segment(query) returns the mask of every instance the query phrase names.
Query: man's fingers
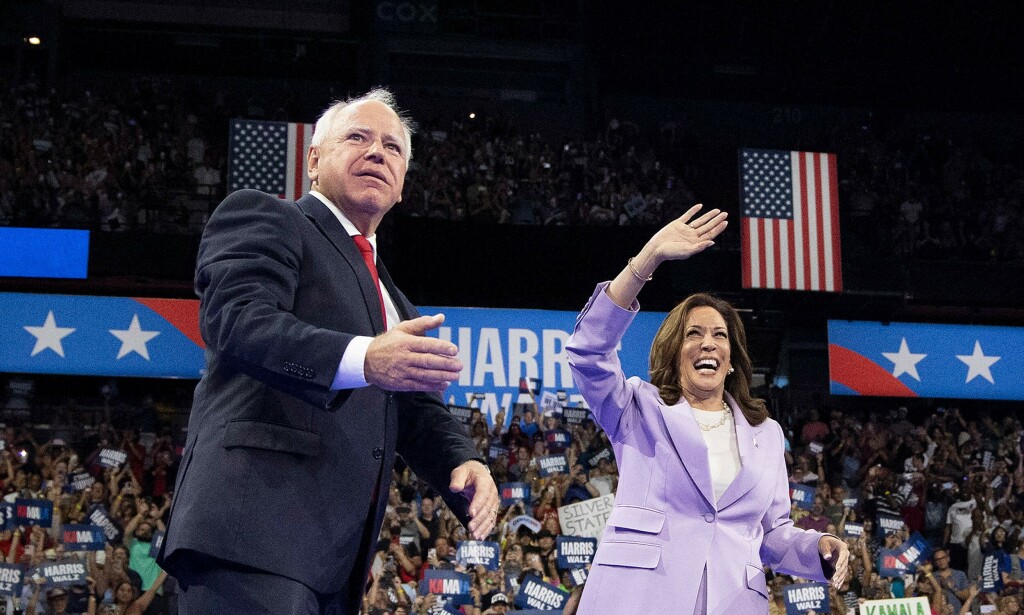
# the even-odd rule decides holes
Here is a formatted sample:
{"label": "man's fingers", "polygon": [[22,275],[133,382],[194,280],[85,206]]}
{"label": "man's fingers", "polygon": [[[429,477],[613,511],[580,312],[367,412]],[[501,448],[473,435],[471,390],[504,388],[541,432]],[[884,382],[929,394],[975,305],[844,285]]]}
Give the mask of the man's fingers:
{"label": "man's fingers", "polygon": [[413,352],[450,357],[454,357],[458,354],[458,349],[456,345],[447,341],[430,337],[417,337],[413,338],[406,338],[405,344],[407,349]]}
{"label": "man's fingers", "polygon": [[403,321],[397,324],[394,328],[415,335],[421,335],[430,330],[438,327],[443,323],[445,318],[443,314],[438,314],[429,316],[422,316],[412,319]]}
{"label": "man's fingers", "polygon": [[468,529],[475,539],[481,540],[487,537],[495,526],[497,515],[498,505],[497,490],[486,467],[476,462],[467,462],[452,471],[449,489],[454,492],[461,493],[470,499],[469,511],[470,519]]}
{"label": "man's fingers", "polygon": [[459,466],[452,471],[449,490],[455,493],[461,493],[465,486],[469,472],[464,466]]}

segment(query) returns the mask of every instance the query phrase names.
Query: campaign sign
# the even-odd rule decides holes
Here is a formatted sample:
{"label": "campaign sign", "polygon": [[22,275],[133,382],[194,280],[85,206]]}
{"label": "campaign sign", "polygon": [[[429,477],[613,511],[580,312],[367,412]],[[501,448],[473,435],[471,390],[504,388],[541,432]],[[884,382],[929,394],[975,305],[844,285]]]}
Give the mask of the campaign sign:
{"label": "campaign sign", "polygon": [[104,550],[106,541],[105,533],[101,527],[93,525],[73,525],[69,524],[62,527],[62,542],[65,546],[65,551],[99,551]]}
{"label": "campaign sign", "polygon": [[568,431],[561,429],[554,429],[543,432],[548,451],[555,452],[561,452],[568,448],[571,443],[571,436]]}
{"label": "campaign sign", "polygon": [[21,566],[16,564],[0,563],[0,596],[21,596],[23,581],[24,583],[24,571]]}
{"label": "campaign sign", "polygon": [[10,502],[2,502],[0,505],[0,531],[3,531],[13,529],[14,525],[15,507],[14,503]]}
{"label": "campaign sign", "polygon": [[859,605],[859,615],[888,615],[892,613],[896,613],[900,615],[929,615],[933,612],[926,597],[915,597],[913,598],[889,599],[881,600],[865,601]]}
{"label": "campaign sign", "polygon": [[575,537],[557,536],[556,541],[557,566],[560,570],[564,570],[588,566],[592,563],[597,547],[597,539],[589,537]]}
{"label": "campaign sign", "polygon": [[568,474],[568,463],[565,454],[558,454],[538,457],[537,458],[539,473],[540,477],[549,477],[558,474]]}
{"label": "campaign sign", "polygon": [[614,507],[614,493],[570,504],[558,508],[559,518],[562,534],[568,536],[599,537],[604,528],[606,522]]}
{"label": "campaign sign", "polygon": [[583,407],[565,407],[562,411],[564,423],[568,425],[579,425],[585,420],[589,418],[589,411]]}
{"label": "campaign sign", "polygon": [[862,535],[864,531],[864,527],[862,523],[845,522],[844,527],[844,536],[849,537],[858,537]]}
{"label": "campaign sign", "polygon": [[448,405],[448,409],[449,413],[463,424],[467,426],[471,426],[473,408],[469,407],[453,405]]}
{"label": "campaign sign", "polygon": [[492,461],[496,460],[503,455],[507,456],[509,451],[508,452],[508,447],[495,444],[491,444],[489,448],[488,455],[489,459]]}
{"label": "campaign sign", "polygon": [[535,395],[539,393],[543,382],[537,378],[530,378],[520,377],[518,385],[520,393]]}
{"label": "campaign sign", "polygon": [[471,584],[470,574],[446,570],[429,569],[424,572],[424,579],[420,581],[419,593],[425,595],[429,593],[441,596],[457,605],[472,604],[473,600],[470,594]]}
{"label": "campaign sign", "polygon": [[519,590],[519,575],[514,571],[505,572],[504,587],[507,593],[511,594]]}
{"label": "campaign sign", "polygon": [[811,442],[808,446],[808,452],[813,455],[816,455],[823,452],[824,447],[821,443],[817,442]]}
{"label": "campaign sign", "polygon": [[604,459],[613,459],[613,454],[611,448],[604,448],[600,452],[589,458],[588,465],[592,468],[597,467],[600,462]]}
{"label": "campaign sign", "polygon": [[515,503],[520,501],[528,503],[530,500],[530,484],[522,482],[501,483],[500,493],[502,502],[502,506],[510,506]]}
{"label": "campaign sign", "polygon": [[897,515],[892,515],[885,513],[879,513],[877,516],[877,522],[878,534],[880,537],[900,531],[904,527],[905,523],[901,516]]}
{"label": "campaign sign", "polygon": [[15,509],[14,524],[21,526],[29,526],[36,525],[47,528],[51,527],[53,516],[53,502],[49,500],[45,500],[25,499],[19,498],[14,501]]}
{"label": "campaign sign", "polygon": [[569,576],[573,586],[583,585],[587,580],[589,573],[589,568],[574,568],[569,571]]}
{"label": "campaign sign", "polygon": [[526,526],[531,531],[535,533],[539,532],[543,526],[540,521],[529,515],[524,514],[512,518],[508,523],[509,532],[516,533],[520,526]]}
{"label": "campaign sign", "polygon": [[880,548],[878,554],[878,575],[884,577],[898,577],[909,572],[909,566],[900,559],[900,551],[897,549],[892,549]]}
{"label": "campaign sign", "polygon": [[919,563],[927,559],[932,554],[932,547],[918,532],[914,532],[898,549],[900,561],[906,565],[910,571],[914,571]]}
{"label": "campaign sign", "polygon": [[816,492],[816,488],[808,485],[797,483],[790,483],[790,494],[792,502],[802,509],[811,510],[813,503]]}
{"label": "campaign sign", "polygon": [[803,583],[786,585],[783,589],[783,594],[787,615],[803,615],[808,611],[813,611],[817,613],[831,613],[830,606],[828,584],[824,583]]}
{"label": "campaign sign", "polygon": [[45,563],[40,565],[34,569],[34,573],[46,579],[47,585],[53,585],[66,587],[71,585],[86,584],[86,577],[87,575],[85,562],[74,559],[65,559],[55,562]]}
{"label": "campaign sign", "polygon": [[980,590],[984,592],[1000,592],[1004,586],[1000,572],[1000,563],[1001,558],[997,555],[986,555],[983,561]]}
{"label": "campaign sign", "polygon": [[848,498],[844,498],[842,502],[843,506],[850,509],[856,509],[859,503],[859,498],[855,497],[850,497]]}
{"label": "campaign sign", "polygon": [[461,615],[459,608],[453,605],[448,601],[443,600],[439,595],[438,600],[427,609],[427,615]]}
{"label": "campaign sign", "polygon": [[557,395],[549,391],[544,391],[541,397],[541,401],[540,405],[543,416],[550,416],[556,414],[560,414],[562,409]]}
{"label": "campaign sign", "polygon": [[482,565],[488,570],[497,570],[499,567],[500,547],[498,543],[486,541],[459,541],[456,553],[456,563],[468,566],[473,566]]}
{"label": "campaign sign", "polygon": [[71,483],[72,489],[76,492],[80,492],[91,487],[96,482],[95,478],[89,472],[81,472],[71,475]]}
{"label": "campaign sign", "polygon": [[166,532],[157,530],[153,533],[151,541],[151,547],[149,553],[150,557],[156,558],[162,545]]}
{"label": "campaign sign", "polygon": [[521,609],[534,609],[546,611],[563,608],[569,597],[569,593],[553,585],[546,583],[532,575],[528,575],[524,579],[514,600],[514,605]]}
{"label": "campaign sign", "polygon": [[103,449],[100,453],[99,461],[101,466],[111,468],[120,468],[127,460],[127,452],[114,449]]}
{"label": "campaign sign", "polygon": [[109,514],[106,508],[101,505],[96,505],[91,509],[87,518],[90,524],[98,526],[102,529],[106,537],[107,541],[113,544],[117,544],[121,542],[123,531],[118,523]]}

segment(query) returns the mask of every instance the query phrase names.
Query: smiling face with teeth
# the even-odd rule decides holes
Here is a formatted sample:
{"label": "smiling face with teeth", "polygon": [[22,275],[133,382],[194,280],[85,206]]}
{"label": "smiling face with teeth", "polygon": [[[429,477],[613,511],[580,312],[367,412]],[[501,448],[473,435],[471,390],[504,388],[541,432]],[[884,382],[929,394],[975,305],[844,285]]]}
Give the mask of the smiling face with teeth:
{"label": "smiling face with teeth", "polygon": [[680,386],[684,396],[691,405],[702,406],[704,402],[711,402],[709,410],[720,410],[723,397],[726,376],[731,365],[731,348],[729,332],[724,317],[715,308],[708,306],[699,306],[689,311],[683,329],[683,339],[679,354],[679,370]]}
{"label": "smiling face with teeth", "polygon": [[746,335],[744,326],[738,312],[729,302],[705,293],[692,294],[670,311],[656,333],[650,352],[650,382],[658,388],[659,395],[666,404],[675,405],[685,399],[691,406],[708,410],[720,410],[725,391],[729,394],[750,425],[759,425],[769,416],[763,400],[753,397],[749,387],[753,365],[746,348]]}
{"label": "smiling face with teeth", "polygon": [[378,224],[390,208],[400,200],[408,163],[407,156],[408,142],[404,127],[398,115],[388,105],[376,100],[368,100],[349,105],[337,113],[329,132],[320,144],[311,146],[308,157],[308,172],[316,190],[325,196],[340,209],[365,236],[373,235]]}

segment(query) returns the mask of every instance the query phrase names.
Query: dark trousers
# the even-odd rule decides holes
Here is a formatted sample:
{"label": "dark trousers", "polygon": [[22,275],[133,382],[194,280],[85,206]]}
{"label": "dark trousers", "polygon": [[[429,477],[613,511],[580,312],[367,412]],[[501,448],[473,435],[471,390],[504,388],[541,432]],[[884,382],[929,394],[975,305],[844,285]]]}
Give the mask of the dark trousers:
{"label": "dark trousers", "polygon": [[298,581],[194,552],[186,552],[175,555],[182,560],[176,566],[179,571],[177,579],[179,584],[178,609],[179,615],[208,615],[212,613],[219,615],[355,615],[344,608],[344,593],[326,595],[318,593]]}

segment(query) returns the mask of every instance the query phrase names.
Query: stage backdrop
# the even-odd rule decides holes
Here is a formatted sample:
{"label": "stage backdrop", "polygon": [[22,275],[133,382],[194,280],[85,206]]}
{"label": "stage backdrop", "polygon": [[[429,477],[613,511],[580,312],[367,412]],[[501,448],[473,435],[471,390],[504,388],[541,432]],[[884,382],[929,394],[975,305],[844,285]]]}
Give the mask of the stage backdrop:
{"label": "stage backdrop", "polygon": [[1024,381],[1019,377],[1024,371],[1024,328],[1010,327],[845,321],[828,321],[831,393],[842,395],[855,395],[987,399],[1024,400]]}
{"label": "stage backdrop", "polygon": [[[558,395],[561,390],[568,405],[582,404],[582,399],[572,380],[565,351],[565,342],[573,330],[578,313],[565,311],[437,307],[429,306],[420,308],[422,314],[444,313],[445,324],[432,334],[453,342],[459,347],[459,357],[465,367],[458,380],[444,393],[450,404],[480,407],[492,425],[495,414],[503,408],[511,408],[517,403],[530,403],[531,393],[520,393],[520,379],[538,379],[540,383],[531,382],[539,392],[532,396],[540,403],[544,392]],[[619,356],[627,376],[648,377],[648,353],[656,331],[666,314],[662,312],[640,312],[621,342]],[[506,423],[511,418],[507,412]]]}
{"label": "stage backdrop", "polygon": [[[199,332],[197,300],[0,293],[0,371],[9,372],[182,378],[199,378],[204,366],[204,344]],[[431,334],[456,342],[465,367],[460,378],[445,393],[446,400],[455,405],[481,407],[490,422],[501,408],[513,408],[515,404],[557,396],[570,406],[583,402],[572,380],[564,348],[577,318],[576,312],[505,309],[422,307],[423,314],[445,313],[445,325]],[[626,374],[647,378],[648,350],[664,313],[639,313],[623,340],[620,356]],[[533,386],[535,393],[520,393],[521,378]]]}

